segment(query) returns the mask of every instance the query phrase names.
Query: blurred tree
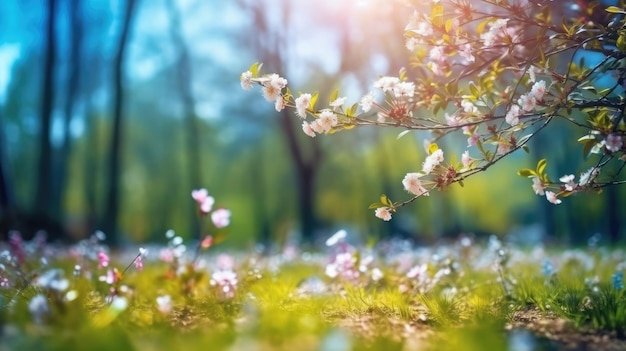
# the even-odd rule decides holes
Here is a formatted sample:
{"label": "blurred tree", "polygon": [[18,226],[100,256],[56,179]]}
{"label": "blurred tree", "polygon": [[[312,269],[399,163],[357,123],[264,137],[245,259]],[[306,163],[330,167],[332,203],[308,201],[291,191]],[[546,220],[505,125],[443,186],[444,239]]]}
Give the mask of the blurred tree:
{"label": "blurred tree", "polygon": [[137,0],[127,0],[124,13],[122,19],[122,25],[116,51],[114,58],[113,87],[114,100],[113,101],[113,122],[108,163],[108,172],[106,196],[103,221],[102,227],[107,235],[107,240],[108,244],[115,246],[119,244],[118,219],[119,215],[121,187],[120,185],[121,169],[121,153],[123,137],[122,136],[123,128],[122,126],[125,102],[124,99],[124,64],[126,56],[127,45],[135,10]]}
{"label": "blurred tree", "polygon": [[61,220],[65,219],[65,214],[64,197],[68,182],[69,173],[68,172],[70,157],[72,146],[72,134],[70,128],[71,123],[75,113],[78,101],[82,66],[82,50],[83,28],[80,0],[69,0],[67,8],[69,20],[68,34],[70,49],[68,63],[68,78],[66,84],[66,92],[64,109],[63,134],[63,141],[54,165],[52,195],[52,205],[55,210],[55,217]]}
{"label": "blurred tree", "polygon": [[[55,92],[54,79],[57,45],[55,36],[56,30],[56,18],[57,0],[47,0],[46,5],[46,16],[45,27],[42,32],[45,36],[44,43],[44,65],[42,88],[40,117],[39,144],[39,150],[38,169],[36,181],[36,189],[35,198],[31,200],[34,211],[33,224],[43,227],[39,229],[52,229],[52,221],[59,219],[54,217],[54,210],[52,200],[52,166],[53,160],[52,156],[51,133],[51,122],[54,105],[54,96]],[[59,235],[62,233],[53,233],[49,235]]]}
{"label": "blurred tree", "polygon": [[[166,6],[170,19],[169,31],[175,50],[177,57],[175,61],[176,81],[177,91],[181,99],[183,116],[186,126],[186,139],[187,145],[186,156],[188,159],[188,167],[187,172],[189,179],[188,186],[192,189],[203,187],[202,168],[202,164],[200,156],[201,147],[199,141],[199,135],[200,131],[195,110],[196,103],[192,89],[192,67],[191,67],[189,50],[185,41],[181,20],[180,10],[173,0],[165,0]],[[193,232],[197,234],[199,227],[198,221],[193,207],[193,203],[189,201],[187,206],[189,214]]]}

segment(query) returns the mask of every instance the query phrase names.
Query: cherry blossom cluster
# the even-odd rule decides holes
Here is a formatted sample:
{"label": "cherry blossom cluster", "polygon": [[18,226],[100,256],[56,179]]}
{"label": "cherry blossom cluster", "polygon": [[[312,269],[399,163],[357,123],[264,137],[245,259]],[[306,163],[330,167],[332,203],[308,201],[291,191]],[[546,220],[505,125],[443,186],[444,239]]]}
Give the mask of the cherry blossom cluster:
{"label": "cherry blossom cluster", "polygon": [[[350,107],[337,91],[332,93],[327,106],[317,108],[318,93],[301,93],[296,98],[287,87],[287,80],[276,73],[261,75],[261,64],[256,63],[240,76],[241,86],[247,90],[259,84],[266,99],[274,102],[277,112],[289,106],[302,121],[302,131],[312,137],[360,126],[377,126],[402,128],[401,136],[413,130],[433,131],[433,138],[425,140],[427,154],[420,171],[408,171],[401,184],[412,198],[395,203],[385,196],[370,206],[376,216],[388,222],[397,208],[483,171],[518,149],[528,149],[530,140],[557,119],[565,120],[584,131],[579,139],[585,156],[597,155],[588,171],[582,172],[577,183],[571,174],[560,178],[561,183],[552,182],[544,172],[519,171],[519,175],[532,178],[534,192],[559,205],[562,198],[578,192],[626,182],[618,177],[626,161],[624,139],[626,128],[623,118],[626,107],[626,57],[625,10],[595,2],[587,8],[607,18],[607,23],[596,23],[589,12],[581,11],[579,15],[553,19],[551,11],[558,9],[549,1],[508,0],[500,1],[435,0],[430,3],[430,11],[415,10],[408,20],[404,35],[411,70],[402,69],[398,75],[384,75],[375,80],[369,91]],[[443,153],[433,141],[457,132],[467,137],[467,149],[460,155],[461,164],[444,164]],[[595,53],[605,58],[594,66],[575,61],[573,54]],[[601,169],[617,164],[618,174],[602,178]],[[600,81],[610,75],[616,83],[602,90]]]}

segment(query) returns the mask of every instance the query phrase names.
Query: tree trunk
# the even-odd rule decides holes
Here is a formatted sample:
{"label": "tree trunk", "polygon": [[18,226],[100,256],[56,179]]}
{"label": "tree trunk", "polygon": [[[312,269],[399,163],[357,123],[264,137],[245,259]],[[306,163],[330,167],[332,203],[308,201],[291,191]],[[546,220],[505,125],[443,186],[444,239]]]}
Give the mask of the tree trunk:
{"label": "tree trunk", "polygon": [[[4,129],[2,125],[2,111],[0,111],[0,222],[10,224],[13,219],[15,208],[11,185],[7,168],[6,158],[4,152],[4,144],[5,140]],[[0,240],[2,240],[2,230],[0,230]]]}
{"label": "tree trunk", "polygon": [[54,72],[56,49],[56,42],[55,38],[56,24],[55,22],[57,2],[56,0],[47,0],[47,14],[44,35],[45,54],[43,72],[42,96],[41,107],[41,125],[39,139],[39,150],[38,169],[35,198],[33,202],[34,215],[40,220],[47,222],[52,219],[51,214],[52,164],[52,152],[50,140],[51,122],[54,99]]}
{"label": "tree trunk", "polygon": [[121,186],[120,182],[122,158],[121,152],[123,137],[122,135],[123,129],[122,123],[123,119],[124,97],[123,84],[123,68],[129,34],[136,4],[136,0],[127,0],[126,7],[116,53],[114,59],[114,69],[113,73],[114,85],[113,127],[111,138],[110,151],[108,163],[108,184],[106,192],[106,200],[103,227],[107,236],[106,242],[111,246],[115,246],[119,245],[118,221],[119,214]]}
{"label": "tree trunk", "polygon": [[[199,126],[195,110],[196,104],[192,89],[192,72],[189,51],[182,34],[182,28],[179,10],[173,0],[167,0],[166,3],[170,17],[170,34],[175,48],[179,55],[176,63],[177,83],[178,91],[180,95],[185,123],[187,128],[187,139],[188,175],[189,186],[192,190],[203,186],[202,181],[199,135]],[[198,233],[200,227],[194,209],[194,204],[189,200],[189,205],[190,223],[193,223],[192,227],[193,233]],[[198,234],[202,237],[202,233]]]}
{"label": "tree trunk", "polygon": [[69,26],[70,50],[69,64],[70,70],[67,85],[67,94],[64,109],[64,140],[56,161],[55,182],[52,195],[52,202],[56,218],[63,220],[65,214],[63,208],[63,198],[67,185],[67,180],[70,154],[72,144],[70,127],[71,121],[75,112],[76,100],[79,90],[82,62],[81,56],[82,48],[83,28],[80,13],[80,0],[70,0],[68,11],[70,24]]}

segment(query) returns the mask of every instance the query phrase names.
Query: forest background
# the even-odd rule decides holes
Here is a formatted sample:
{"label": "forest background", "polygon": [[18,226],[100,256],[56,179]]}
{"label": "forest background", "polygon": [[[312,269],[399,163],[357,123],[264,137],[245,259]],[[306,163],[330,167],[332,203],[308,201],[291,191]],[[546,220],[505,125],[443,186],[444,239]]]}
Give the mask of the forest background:
{"label": "forest background", "polygon": [[[224,245],[245,248],[259,243],[280,244],[324,238],[343,227],[364,240],[397,236],[425,243],[444,237],[457,237],[460,233],[495,234],[530,244],[543,240],[566,244],[582,244],[597,232],[613,244],[625,235],[620,220],[625,198],[623,187],[610,188],[599,194],[579,194],[557,207],[532,193],[530,180],[515,175],[518,168],[533,167],[542,156],[550,159],[549,173],[557,174],[586,163],[581,154],[568,152],[578,147],[569,124],[532,139],[529,155],[519,151],[484,174],[425,201],[418,201],[388,222],[379,221],[367,207],[383,192],[390,196],[405,193],[399,181],[407,173],[419,167],[426,153],[423,141],[429,134],[417,133],[398,139],[399,130],[363,128],[336,136],[306,137],[290,111],[277,112],[259,96],[241,91],[238,75],[254,61],[263,61],[265,70],[283,72],[292,86],[339,88],[353,101],[364,94],[378,75],[395,74],[405,65],[406,50],[402,34],[411,12],[382,0],[303,1],[291,0],[143,0],[29,0],[0,2],[0,122],[0,240],[16,229],[28,237],[43,228],[52,239],[73,240],[88,236],[96,230],[104,230],[111,245],[165,240],[164,233],[171,228],[184,237],[195,237],[200,225],[190,190],[205,186],[221,206],[229,208],[233,214]],[[565,10],[574,15],[581,8],[573,1]],[[464,148],[465,139],[447,147]]]}

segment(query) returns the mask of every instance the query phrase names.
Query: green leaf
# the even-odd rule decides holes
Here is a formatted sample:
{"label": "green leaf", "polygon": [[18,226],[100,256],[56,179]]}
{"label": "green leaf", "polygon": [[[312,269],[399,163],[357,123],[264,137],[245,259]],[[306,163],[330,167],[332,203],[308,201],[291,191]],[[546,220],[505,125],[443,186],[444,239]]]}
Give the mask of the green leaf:
{"label": "green leaf", "polygon": [[536,172],[530,169],[522,169],[517,172],[518,175],[524,177],[532,177],[536,176]]}
{"label": "green leaf", "polygon": [[478,98],[480,97],[480,93],[475,83],[471,82],[469,84],[469,88],[471,93],[474,97]]}
{"label": "green leaf", "polygon": [[525,152],[529,154],[530,153],[530,149],[527,145],[523,145],[525,146],[522,146],[522,148]]}
{"label": "green leaf", "polygon": [[391,203],[387,195],[383,194],[380,197],[380,202],[384,205],[390,207],[391,205]]}
{"label": "green leaf", "polygon": [[543,159],[539,160],[536,170],[537,175],[540,176],[543,174],[544,174],[546,166],[547,166],[547,161],[544,157]]}
{"label": "green leaf", "polygon": [[431,143],[428,148],[428,154],[430,155],[432,154],[439,149],[438,145],[435,143]]}
{"label": "green leaf", "polygon": [[337,98],[339,93],[339,91],[340,90],[336,89],[331,93],[329,100],[329,104],[330,103],[334,102]]}
{"label": "green leaf", "polygon": [[583,151],[582,149],[583,155],[583,159],[586,160],[590,155],[591,154],[594,147],[597,143],[595,139],[596,138],[588,140],[587,141],[583,146]]}
{"label": "green leaf", "polygon": [[626,36],[623,32],[617,39],[616,41],[616,45],[619,50],[623,52],[626,52]]}
{"label": "green leaf", "polygon": [[368,208],[369,209],[376,209],[382,207],[386,207],[383,204],[379,202],[375,202],[375,203],[370,204]]}
{"label": "green leaf", "polygon": [[312,96],[310,101],[309,108],[311,111],[315,111],[315,106],[319,96],[319,92],[315,92]]}
{"label": "green leaf", "polygon": [[257,78],[261,70],[263,64],[258,62],[254,62],[250,67],[249,70],[254,78]]}
{"label": "green leaf", "polygon": [[626,14],[626,10],[623,9],[616,6],[610,6],[605,9],[607,11],[605,12],[620,14]]}

